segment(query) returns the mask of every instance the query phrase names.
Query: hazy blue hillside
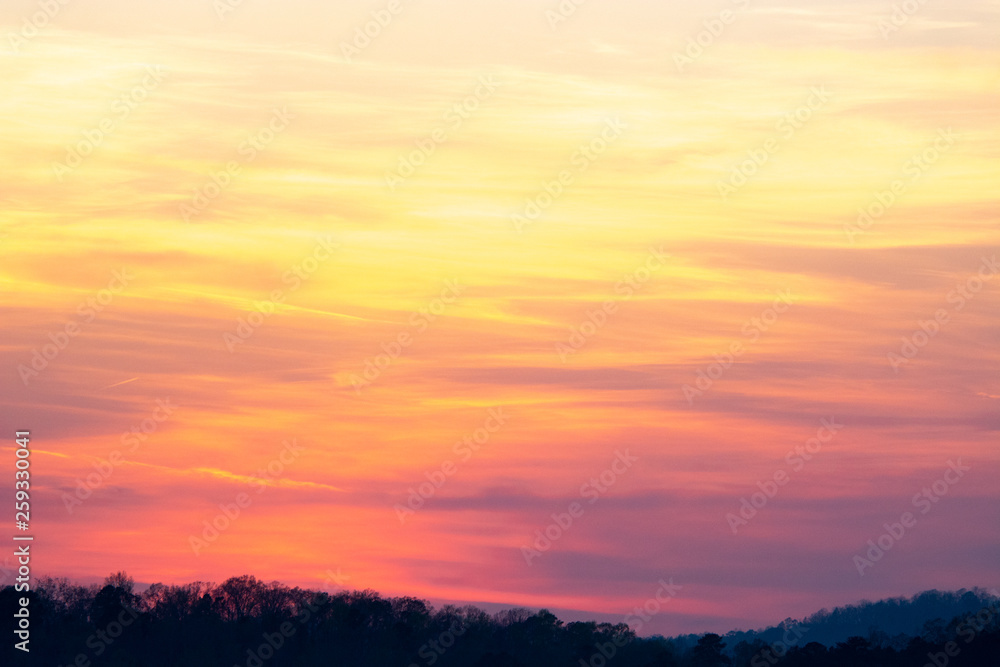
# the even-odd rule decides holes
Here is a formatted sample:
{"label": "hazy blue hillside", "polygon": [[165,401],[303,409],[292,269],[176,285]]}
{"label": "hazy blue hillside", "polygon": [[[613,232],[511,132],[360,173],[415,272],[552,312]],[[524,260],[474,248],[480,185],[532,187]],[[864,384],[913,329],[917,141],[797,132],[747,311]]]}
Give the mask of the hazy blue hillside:
{"label": "hazy blue hillside", "polygon": [[[856,604],[836,608],[831,611],[824,609],[803,619],[787,619],[777,626],[752,631],[731,631],[724,636],[730,650],[739,643],[761,640],[768,644],[781,641],[801,646],[813,641],[830,647],[851,637],[864,637],[876,644],[902,648],[910,637],[921,636],[931,640],[946,640],[948,624],[956,617],[977,612],[985,607],[996,607],[1000,600],[984,588],[947,592],[929,590],[908,598],[904,597],[890,598],[876,602],[862,601]],[[681,645],[695,645],[700,635],[685,635],[674,639]]]}

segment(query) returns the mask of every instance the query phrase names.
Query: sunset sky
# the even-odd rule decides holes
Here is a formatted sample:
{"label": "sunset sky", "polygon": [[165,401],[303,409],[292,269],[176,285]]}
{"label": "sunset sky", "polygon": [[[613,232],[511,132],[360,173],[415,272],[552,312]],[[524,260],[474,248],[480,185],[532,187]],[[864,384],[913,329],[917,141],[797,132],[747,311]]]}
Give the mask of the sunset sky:
{"label": "sunset sky", "polygon": [[[506,0],[285,0],[8,0],[0,17],[0,205],[2,458],[12,467],[14,430],[32,431],[34,572],[92,582],[121,569],[143,582],[221,581],[239,573],[314,588],[364,588],[446,602],[550,608],[564,617],[619,621],[671,580],[681,587],[639,634],[755,628],[840,604],[938,589],[1000,586],[1000,200],[1000,0],[913,3],[908,14],[887,1],[740,0],[709,2]],[[909,511],[913,518],[902,537],[882,537]],[[870,546],[881,539],[892,548],[868,564]]]}

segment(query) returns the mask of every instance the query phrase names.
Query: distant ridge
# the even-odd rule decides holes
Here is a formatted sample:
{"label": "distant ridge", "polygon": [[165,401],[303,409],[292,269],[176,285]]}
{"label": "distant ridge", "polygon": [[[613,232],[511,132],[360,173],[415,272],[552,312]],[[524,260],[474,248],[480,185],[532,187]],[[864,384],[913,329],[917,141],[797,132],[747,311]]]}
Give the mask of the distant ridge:
{"label": "distant ridge", "polygon": [[[724,637],[730,650],[740,642],[752,642],[758,639],[768,644],[784,641],[790,628],[796,628],[791,637],[801,633],[796,645],[816,642],[829,647],[853,637],[864,637],[874,645],[887,646],[898,649],[904,648],[912,637],[923,637],[934,643],[954,639],[947,627],[958,617],[976,613],[985,608],[998,609],[1000,598],[996,591],[977,588],[954,591],[927,590],[910,597],[893,597],[874,602],[863,600],[857,603],[835,608],[831,611],[823,609],[803,619],[797,620],[789,618],[777,625],[757,630],[727,632]],[[680,645],[694,645],[701,635],[688,634],[672,637]]]}

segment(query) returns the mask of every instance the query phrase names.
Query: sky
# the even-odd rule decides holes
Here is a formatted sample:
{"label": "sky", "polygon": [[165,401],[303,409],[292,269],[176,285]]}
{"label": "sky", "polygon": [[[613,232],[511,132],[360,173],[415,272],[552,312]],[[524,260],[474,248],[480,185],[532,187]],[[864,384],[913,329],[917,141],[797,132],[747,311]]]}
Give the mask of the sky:
{"label": "sky", "polygon": [[31,430],[33,572],[91,582],[122,569],[142,582],[218,581],[240,574],[329,590],[363,588],[446,603],[557,609],[563,618],[628,622],[644,636],[758,627],[859,600],[1000,583],[1000,430],[998,229],[1000,1],[903,3],[734,0],[702,3],[510,0],[290,1],[7,1],[0,19],[0,166],[2,458],[13,467],[16,430]]}

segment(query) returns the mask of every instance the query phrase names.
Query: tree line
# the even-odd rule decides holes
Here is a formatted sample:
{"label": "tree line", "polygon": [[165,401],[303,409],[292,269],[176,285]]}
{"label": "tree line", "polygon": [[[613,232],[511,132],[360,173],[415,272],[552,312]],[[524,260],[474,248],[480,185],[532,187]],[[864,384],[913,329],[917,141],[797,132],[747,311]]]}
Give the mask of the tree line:
{"label": "tree line", "polygon": [[[491,614],[472,606],[434,606],[414,597],[385,598],[373,591],[316,591],[261,581],[252,576],[236,576],[218,585],[202,582],[179,585],[154,584],[140,593],[126,573],[115,573],[100,585],[82,586],[63,579],[41,579],[27,595],[8,587],[0,590],[0,609],[15,609],[20,597],[28,596],[33,640],[30,655],[13,649],[13,640],[3,646],[4,665],[32,664],[53,667],[524,667],[840,667],[997,667],[1000,663],[1000,606],[976,595],[981,607],[946,620],[932,619],[918,633],[889,635],[878,627],[829,645],[811,640],[816,626],[789,621],[769,631],[641,638],[626,623],[564,622],[546,610],[509,609]],[[854,613],[837,610],[810,617],[839,618]]]}

